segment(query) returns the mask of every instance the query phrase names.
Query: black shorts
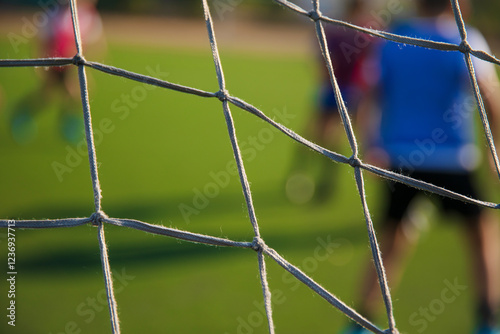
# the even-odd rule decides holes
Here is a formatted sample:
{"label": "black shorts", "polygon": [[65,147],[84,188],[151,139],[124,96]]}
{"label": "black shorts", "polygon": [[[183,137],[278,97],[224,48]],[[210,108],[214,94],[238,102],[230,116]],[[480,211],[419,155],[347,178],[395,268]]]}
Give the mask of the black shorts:
{"label": "black shorts", "polygon": [[[421,180],[472,198],[478,198],[478,193],[477,188],[473,180],[473,174],[469,173],[422,172],[416,172],[405,174],[413,178]],[[410,204],[417,194],[424,192],[399,182],[390,181],[387,197],[388,201],[385,217],[385,221],[390,224],[391,222],[397,224],[401,222]],[[432,194],[432,199],[440,201],[440,209],[446,212],[455,212],[467,219],[476,218],[481,214],[482,207],[474,204],[467,203],[451,198],[438,195]]]}

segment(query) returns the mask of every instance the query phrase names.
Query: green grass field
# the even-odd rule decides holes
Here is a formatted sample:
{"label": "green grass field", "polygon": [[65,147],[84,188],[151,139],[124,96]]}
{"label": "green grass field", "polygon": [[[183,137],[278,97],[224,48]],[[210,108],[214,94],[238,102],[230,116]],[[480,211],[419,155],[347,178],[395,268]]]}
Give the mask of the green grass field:
{"label": "green grass field", "polygon": [[[226,174],[232,155],[220,102],[157,88],[147,89],[138,83],[88,70],[91,77],[90,95],[104,210],[111,217],[125,217],[210,235],[249,241],[253,236],[238,179],[232,175],[228,182],[214,188],[214,175]],[[129,229],[105,226],[115,283],[122,333],[266,333],[256,253],[250,250],[219,248],[182,242]],[[239,142],[246,146],[246,167],[264,241],[348,304],[354,304],[369,250],[360,203],[350,167],[337,166],[334,197],[322,204],[292,205],[284,197],[284,184],[297,144],[265,123],[232,106]],[[7,326],[7,285],[5,279],[0,280],[0,333],[110,333],[109,315],[102,295],[104,287],[95,227],[84,226],[76,228],[45,230],[16,230],[17,279],[16,284],[16,327]],[[37,140],[24,146],[15,145],[10,135],[9,117],[16,102],[39,84],[34,70],[1,68],[0,78],[4,99],[0,117],[0,179],[0,217],[9,219],[54,218],[88,216],[93,212],[93,197],[86,155],[67,156],[75,149],[59,136],[58,109],[54,104],[39,113]],[[432,229],[424,234],[398,289],[393,291],[396,320],[402,333],[469,333],[472,326],[472,287],[468,279],[466,253],[457,227],[431,224]],[[247,54],[221,49],[222,62],[230,94],[242,98],[301,134],[310,113],[310,104],[316,78],[314,60],[303,56]],[[183,50],[160,47],[142,48],[111,44],[104,62],[128,70],[158,76],[169,81],[216,92],[218,87],[208,42],[206,50]],[[269,283],[274,296],[274,315],[277,333],[337,333],[347,322],[347,318],[269,260]],[[456,281],[468,287],[453,302],[435,309],[446,283]],[[383,184],[366,175],[369,201],[376,224],[379,216],[378,191]],[[5,276],[7,244],[3,233],[0,245],[1,278]],[[0,45],[0,57],[13,57],[4,39]],[[198,207],[197,212],[186,218],[179,208],[183,206]],[[420,309],[430,307],[435,311],[423,324]],[[54,161],[70,168],[58,176],[54,169]],[[208,188],[214,195],[201,203],[200,197]],[[310,160],[321,162],[325,158],[311,153]],[[28,51],[15,54],[16,58],[28,57]],[[379,325],[386,328],[382,312]]]}

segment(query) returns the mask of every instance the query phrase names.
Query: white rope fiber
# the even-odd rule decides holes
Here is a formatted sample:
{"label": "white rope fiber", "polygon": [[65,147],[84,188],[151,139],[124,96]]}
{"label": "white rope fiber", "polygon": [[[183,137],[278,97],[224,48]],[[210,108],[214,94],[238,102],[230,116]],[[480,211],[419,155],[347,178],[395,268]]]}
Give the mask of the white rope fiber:
{"label": "white rope fiber", "polygon": [[[485,135],[497,172],[500,177],[500,164],[472,62],[472,56],[500,66],[500,60],[483,51],[471,49],[467,42],[467,33],[457,0],[451,0],[456,21],[462,40],[458,45],[397,35],[382,31],[358,26],[325,16],[321,13],[318,0],[312,0],[312,10],[308,11],[293,3],[283,0],[273,0],[287,9],[311,19],[315,27],[319,45],[329,74],[352,155],[348,157],[315,144],[267,116],[264,112],[235,96],[231,96],[227,90],[208,1],[202,0],[204,16],[217,77],[218,91],[211,92],[181,85],[96,62],[87,61],[84,57],[77,13],[76,0],[70,0],[77,54],[73,58],[13,59],[0,59],[0,67],[73,66],[77,65],[91,178],[94,200],[94,212],[90,217],[48,220],[0,220],[0,227],[10,227],[32,229],[71,227],[89,224],[96,226],[110,317],[112,333],[120,333],[117,305],[114,295],[113,283],[104,231],[104,224],[115,225],[195,243],[223,247],[235,247],[252,249],[256,252],[269,333],[275,333],[271,302],[272,297],[267,278],[266,257],[271,259],[352,320],[374,333],[398,333],[394,316],[390,292],[375,231],[366,199],[363,175],[364,171],[426,191],[488,208],[499,208],[499,204],[483,201],[450,191],[434,185],[365,163],[358,157],[358,146],[349,115],[337,82],[328,50],[323,24],[333,24],[395,42],[450,52],[460,52],[464,54]],[[242,242],[179,230],[132,219],[109,218],[101,208],[101,193],[86,76],[86,68],[179,92],[207,98],[216,98],[220,100],[239,176],[254,237],[252,241]],[[254,115],[277,129],[290,138],[338,163],[350,165],[354,170],[355,181],[358,191],[366,224],[369,242],[385,305],[389,328],[383,331],[332,294],[266,244],[261,236],[250,188],[237,138],[230,105]]]}

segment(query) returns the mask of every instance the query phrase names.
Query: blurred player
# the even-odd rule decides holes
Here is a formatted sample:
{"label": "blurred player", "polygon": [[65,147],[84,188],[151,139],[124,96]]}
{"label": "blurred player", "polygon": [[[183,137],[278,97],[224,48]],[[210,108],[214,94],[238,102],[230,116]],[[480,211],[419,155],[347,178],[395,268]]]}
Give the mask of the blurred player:
{"label": "blurred player", "polygon": [[[358,106],[357,104],[365,87],[361,69],[361,65],[371,46],[371,38],[364,34],[348,28],[344,28],[329,24],[324,24],[325,35],[336,79],[349,112],[353,116]],[[342,126],[338,107],[331,81],[330,76],[322,56],[320,54],[320,84],[315,101],[315,112],[307,129],[309,136],[321,146],[338,151],[344,142],[345,133]],[[292,173],[287,182],[287,197],[295,203],[307,202],[314,196],[320,201],[328,198],[332,190],[333,172],[333,166],[330,160],[324,160],[323,165],[319,166],[317,181],[309,173],[304,171],[304,164],[307,156],[300,151],[293,168],[298,171]],[[364,0],[351,0],[346,3],[344,20],[351,23],[362,26],[366,20],[367,6]]]}
{"label": "blurred player", "polygon": [[[474,172],[481,161],[474,126],[475,101],[472,94],[468,71],[462,54],[458,52],[446,52],[388,42],[384,42],[377,53],[380,66],[380,77],[377,88],[378,108],[373,108],[380,113],[380,123],[376,140],[367,156],[384,167],[474,198],[481,198],[481,191],[474,178]],[[443,213],[455,213],[465,233],[470,246],[475,293],[476,323],[474,334],[498,334],[497,324],[499,257],[499,232],[496,220],[482,207],[438,196],[432,198],[439,204]],[[381,250],[389,282],[393,288],[398,284],[401,266],[410,245],[417,240],[417,230],[412,228],[407,216],[408,208],[419,193],[417,189],[398,183],[391,183],[386,192],[387,206],[381,228]],[[418,0],[419,17],[397,24],[392,31],[397,34],[456,44],[461,42],[449,0]],[[498,82],[494,67],[490,63],[474,60],[475,70],[493,127],[500,113]],[[366,317],[373,319],[376,314],[379,289],[373,265],[370,265],[358,309]],[[486,42],[477,29],[468,27],[468,41],[474,49],[490,51]],[[410,324],[421,333],[428,325],[424,318],[410,317]],[[354,327],[345,332],[350,334],[370,332],[358,327]]]}
{"label": "blurred player", "polygon": [[[18,144],[27,143],[34,139],[37,131],[36,115],[55,101],[60,111],[60,127],[63,138],[72,143],[78,142],[82,138],[83,122],[81,112],[78,80],[75,66],[64,66],[62,67],[50,67],[42,73],[42,81],[40,87],[23,97],[16,107],[11,118],[11,130],[13,138]],[[76,49],[71,12],[69,5],[63,5],[58,7],[46,28],[40,32],[40,57],[46,58],[57,57],[71,58],[76,55]],[[87,45],[91,50],[103,46],[102,21],[95,7],[95,1],[78,1],[78,14],[80,31],[85,55],[87,51]]]}

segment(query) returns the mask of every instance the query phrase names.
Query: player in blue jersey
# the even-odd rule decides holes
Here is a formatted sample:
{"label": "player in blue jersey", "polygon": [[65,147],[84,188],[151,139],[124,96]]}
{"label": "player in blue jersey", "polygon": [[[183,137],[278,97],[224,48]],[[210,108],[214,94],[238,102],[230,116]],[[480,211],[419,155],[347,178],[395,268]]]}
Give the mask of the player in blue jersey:
{"label": "player in blue jersey", "polygon": [[[459,52],[447,52],[389,42],[383,42],[376,54],[379,66],[379,78],[377,86],[377,109],[380,123],[366,157],[384,167],[474,198],[481,198],[480,190],[474,179],[474,173],[480,162],[481,155],[477,144],[473,118],[477,111],[463,54]],[[477,313],[475,334],[487,334],[498,333],[496,314],[498,299],[499,233],[497,224],[486,209],[443,197],[435,197],[444,213],[456,213],[460,217],[470,245],[473,277],[477,295],[476,304]],[[400,183],[392,183],[387,192],[387,206],[381,233],[381,248],[388,277],[392,286],[397,285],[400,265],[409,246],[416,240],[415,229],[411,228],[407,214],[409,208],[419,191]],[[461,39],[451,9],[450,0],[418,0],[419,17],[395,25],[391,31],[396,34],[416,37],[460,45]],[[491,120],[500,112],[498,100],[498,81],[494,67],[490,63],[474,60],[475,70]],[[378,290],[375,273],[370,266],[358,311],[370,318],[375,315]],[[473,49],[489,50],[484,38],[476,29],[467,26],[467,40]],[[417,311],[409,316],[409,323],[416,332],[423,332],[430,324],[429,317]],[[364,329],[352,328],[347,333],[364,333]]]}

